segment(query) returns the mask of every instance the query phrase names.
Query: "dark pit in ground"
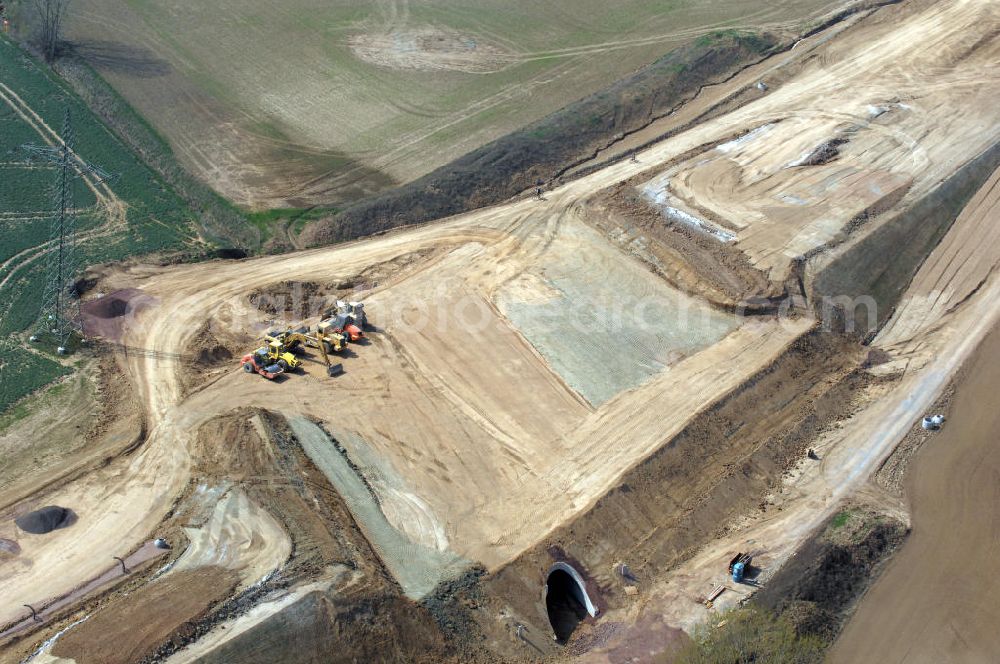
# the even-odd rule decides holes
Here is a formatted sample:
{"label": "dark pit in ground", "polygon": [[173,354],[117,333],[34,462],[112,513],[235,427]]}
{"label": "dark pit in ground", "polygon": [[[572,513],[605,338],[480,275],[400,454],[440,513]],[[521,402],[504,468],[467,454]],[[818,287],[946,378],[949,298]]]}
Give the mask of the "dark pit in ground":
{"label": "dark pit in ground", "polygon": [[45,534],[72,525],[76,519],[76,515],[72,510],[62,507],[53,505],[44,507],[38,510],[32,511],[15,518],[15,524],[23,531],[33,534]]}
{"label": "dark pit in ground", "polygon": [[246,258],[248,254],[245,250],[231,247],[224,247],[216,250],[215,254],[217,258],[239,260]]}
{"label": "dark pit in ground", "polygon": [[99,318],[108,319],[121,317],[130,312],[130,299],[134,296],[133,289],[126,289],[125,291],[121,291],[84,303],[83,308],[85,314]]}

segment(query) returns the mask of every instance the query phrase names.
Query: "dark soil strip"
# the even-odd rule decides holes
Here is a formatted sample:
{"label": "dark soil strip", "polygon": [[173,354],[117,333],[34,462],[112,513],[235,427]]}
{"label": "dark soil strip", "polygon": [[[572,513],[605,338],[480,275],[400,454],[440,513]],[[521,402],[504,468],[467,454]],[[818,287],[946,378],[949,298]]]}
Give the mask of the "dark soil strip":
{"label": "dark soil strip", "polygon": [[636,73],[537,122],[490,143],[402,187],[354,205],[332,220],[320,220],[305,230],[302,239],[311,246],[352,239],[404,225],[422,222],[497,203],[553,178],[574,165],[591,158],[618,136],[639,130],[698,93],[704,85],[721,82],[750,63],[759,61],[778,48],[775,37],[721,32],[672,51]]}

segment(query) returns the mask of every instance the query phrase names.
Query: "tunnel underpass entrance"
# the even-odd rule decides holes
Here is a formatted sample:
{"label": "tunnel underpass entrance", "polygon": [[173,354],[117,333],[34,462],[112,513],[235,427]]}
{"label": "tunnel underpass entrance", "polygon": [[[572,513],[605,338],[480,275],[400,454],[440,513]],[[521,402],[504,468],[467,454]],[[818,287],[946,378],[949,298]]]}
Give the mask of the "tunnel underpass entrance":
{"label": "tunnel underpass entrance", "polygon": [[548,574],[545,589],[545,602],[549,621],[557,640],[561,644],[566,643],[581,621],[588,616],[596,616],[597,611],[586,591],[584,582],[579,573],[568,564],[560,562],[553,565]]}

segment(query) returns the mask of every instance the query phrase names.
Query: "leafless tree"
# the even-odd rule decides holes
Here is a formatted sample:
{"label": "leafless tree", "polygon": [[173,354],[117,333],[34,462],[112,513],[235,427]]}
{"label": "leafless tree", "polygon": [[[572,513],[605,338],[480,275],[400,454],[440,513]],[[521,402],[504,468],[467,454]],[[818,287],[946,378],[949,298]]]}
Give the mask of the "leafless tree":
{"label": "leafless tree", "polygon": [[61,40],[62,21],[65,15],[69,0],[32,0],[37,15],[38,23],[38,42],[46,61],[50,63],[55,60]]}

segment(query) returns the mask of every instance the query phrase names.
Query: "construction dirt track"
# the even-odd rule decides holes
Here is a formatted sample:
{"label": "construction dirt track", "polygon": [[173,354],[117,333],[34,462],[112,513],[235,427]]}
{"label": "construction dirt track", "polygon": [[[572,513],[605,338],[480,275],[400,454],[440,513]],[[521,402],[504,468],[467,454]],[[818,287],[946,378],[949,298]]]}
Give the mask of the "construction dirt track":
{"label": "construction dirt track", "polygon": [[[141,290],[144,305],[126,313],[122,344],[142,351],[123,358],[145,420],[145,439],[137,450],[31,498],[34,504],[65,505],[81,516],[74,526],[43,536],[20,536],[20,557],[0,560],[0,626],[24,618],[23,603],[43,604],[105,573],[112,556],[125,555],[148,540],[194,482],[193,438],[201,425],[242,407],[261,407],[320,423],[354,458],[370,459],[384,519],[427,557],[428,580],[476,563],[494,572],[594,505],[629,470],[667,443],[701,412],[769,366],[818,322],[803,309],[793,317],[740,316],[683,293],[622,252],[592,222],[591,196],[628,179],[668,216],[692,218],[711,233],[729,238],[718,251],[742,252],[749,265],[777,284],[787,281],[797,258],[849,244],[865,211],[872,217],[919,199],[999,140],[1000,6],[988,0],[907,3],[859,14],[765,63],[774,80],[768,94],[654,145],[636,156],[545,193],[544,200],[522,200],[368,240],[281,256],[165,267],[132,266],[108,273],[101,288]],[[872,397],[872,405],[818,443],[824,464],[798,478],[783,513],[755,526],[757,539],[771,544],[764,558],[778,564],[850,491],[862,485],[997,317],[984,298],[996,290],[995,254],[978,261],[938,262],[939,274],[920,274],[877,345],[890,349],[900,382]],[[242,374],[236,362],[198,382],[178,357],[198,353],[194,339],[204,327],[254,342],[269,318],[247,300],[250,293],[283,283],[350,284],[379,265],[392,265],[363,292],[375,330],[343,360],[346,374],[331,380],[318,362],[306,362],[305,373],[274,382]],[[234,489],[206,502],[205,526],[185,532],[192,544],[169,574],[211,566],[227,569],[225,582],[244,590],[284,564],[292,550],[287,535],[263,506]],[[650,590],[650,604],[676,626],[690,628],[703,615],[677,599],[700,586],[735,543],[730,538],[709,546],[675,577]],[[960,255],[985,243],[964,220],[938,249]],[[983,215],[995,220],[994,200],[982,193]],[[421,598],[427,584],[403,584],[404,593]],[[917,315],[921,288],[938,293]],[[306,306],[300,318],[315,324],[315,312]],[[405,556],[407,551],[380,551],[384,557]]]}

